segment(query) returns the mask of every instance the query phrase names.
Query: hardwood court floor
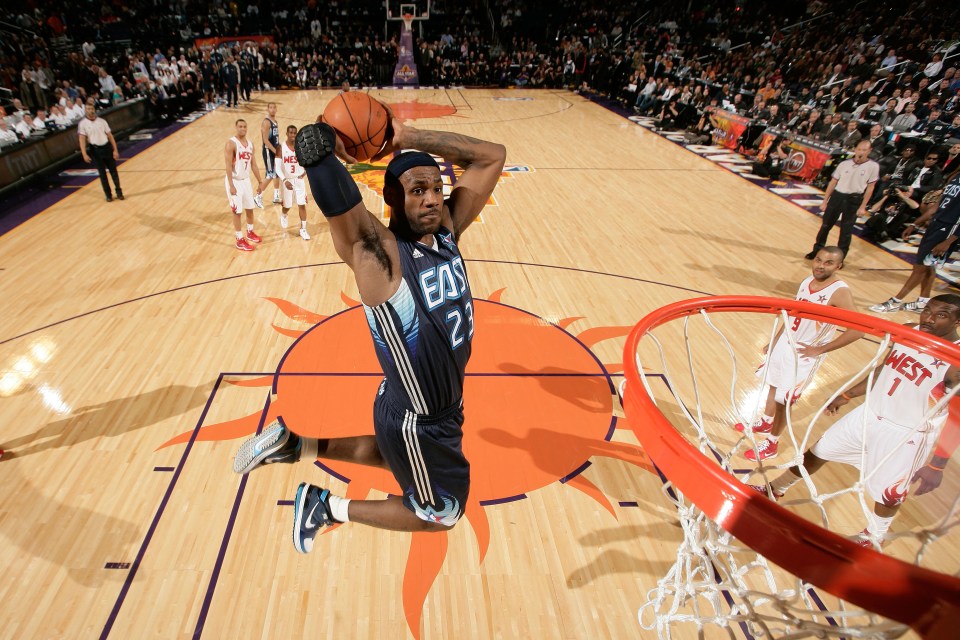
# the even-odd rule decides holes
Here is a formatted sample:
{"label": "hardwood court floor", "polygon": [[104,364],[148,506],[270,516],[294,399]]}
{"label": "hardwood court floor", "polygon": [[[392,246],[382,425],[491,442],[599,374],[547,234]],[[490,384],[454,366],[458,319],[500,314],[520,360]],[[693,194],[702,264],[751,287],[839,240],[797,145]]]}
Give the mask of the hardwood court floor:
{"label": "hardwood court floor", "polygon": [[[232,454],[242,439],[279,412],[301,430],[327,435],[368,433],[377,374],[351,274],[336,256],[317,207],[310,205],[310,243],[279,227],[276,206],[255,213],[264,243],[250,254],[235,250],[223,184],[223,147],[239,115],[257,132],[269,99],[278,102],[280,128],[312,122],[334,92],[266,93],[239,111],[217,109],[124,163],[120,172],[127,201],[106,204],[94,182],[0,238],[4,312],[0,317],[0,445],[9,451],[0,466],[1,504],[0,638],[176,637],[543,638],[653,637],[637,625],[636,609],[672,564],[680,536],[673,512],[632,433],[614,419],[624,336],[642,316],[665,303],[705,294],[792,295],[810,268],[802,259],[819,225],[815,217],[573,93],[481,90],[372,91],[419,127],[454,131],[506,144],[509,165],[490,205],[462,241],[477,307],[477,332],[466,391],[466,449],[474,470],[468,517],[447,536],[414,536],[345,525],[319,538],[311,556],[297,555],[290,541],[290,499],[302,479],[359,497],[397,490],[388,475],[345,465],[268,467],[243,480],[231,472]],[[845,273],[860,307],[887,298],[907,274],[893,256],[856,240]],[[859,346],[831,358],[817,398],[868,350]],[[731,339],[758,358],[765,332],[748,323],[730,326]],[[376,187],[383,173],[362,172],[368,208],[383,213]],[[927,501],[918,498],[905,508],[904,521],[922,521]]]}

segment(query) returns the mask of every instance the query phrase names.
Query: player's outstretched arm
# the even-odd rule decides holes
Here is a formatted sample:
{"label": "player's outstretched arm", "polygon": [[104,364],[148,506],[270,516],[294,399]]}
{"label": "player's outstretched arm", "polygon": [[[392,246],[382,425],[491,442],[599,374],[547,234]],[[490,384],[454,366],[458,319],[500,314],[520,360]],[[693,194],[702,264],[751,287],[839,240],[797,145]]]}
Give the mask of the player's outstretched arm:
{"label": "player's outstretched arm", "polygon": [[[915,495],[922,495],[934,490],[940,486],[943,476],[943,471],[955,451],[960,444],[960,394],[956,394],[948,403],[948,414],[937,441],[932,457],[927,464],[916,471],[911,482],[920,482]],[[960,371],[955,367],[950,367],[945,377],[945,382],[948,389],[955,388],[960,382]]]}
{"label": "player's outstretched arm", "polygon": [[[474,138],[457,133],[423,130],[405,126],[397,118],[391,120],[392,134],[391,140],[378,157],[382,157],[395,150],[406,149],[415,149],[440,156],[464,169],[446,203],[450,217],[443,223],[451,227],[457,239],[482,211],[498,182],[505,162],[506,150],[503,145]],[[448,215],[446,210],[443,217]]]}
{"label": "player's outstretched arm", "polygon": [[826,415],[833,415],[837,413],[839,409],[855,398],[866,394],[871,379],[875,382],[892,350],[891,348],[880,361],[880,364],[869,374],[859,382],[845,391],[828,404],[825,410]]}
{"label": "player's outstretched arm", "polygon": [[295,148],[299,163],[305,169],[305,176],[310,185],[312,196],[329,222],[335,249],[339,257],[353,269],[361,298],[366,305],[373,306],[381,304],[396,292],[401,276],[399,265],[399,252],[394,235],[364,206],[358,186],[337,156],[345,156],[343,145],[333,128],[324,123],[304,126],[297,134]]}
{"label": "player's outstretched arm", "polygon": [[[858,340],[864,336],[863,332],[851,329],[847,329],[831,341],[821,346],[805,346],[797,351],[808,357],[815,357],[844,347]],[[853,296],[849,288],[841,288],[833,293],[829,302],[829,306],[840,308],[852,311],[856,311]]]}

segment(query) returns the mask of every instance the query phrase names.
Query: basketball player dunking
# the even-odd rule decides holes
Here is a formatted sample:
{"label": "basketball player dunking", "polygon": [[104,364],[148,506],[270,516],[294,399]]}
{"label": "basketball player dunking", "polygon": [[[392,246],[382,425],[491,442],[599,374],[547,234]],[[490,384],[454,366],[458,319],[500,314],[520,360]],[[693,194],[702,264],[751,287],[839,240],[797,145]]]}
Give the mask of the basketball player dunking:
{"label": "basketball player dunking", "polygon": [[[335,154],[345,157],[343,144],[332,127],[324,123],[307,125],[297,135],[295,149],[309,181],[312,195],[329,222],[337,253],[353,270],[380,364],[385,375],[374,402],[374,436],[315,440],[298,436],[279,418],[240,447],[233,468],[243,474],[262,464],[321,457],[390,468],[398,483],[402,496],[378,500],[347,500],[306,482],[299,486],[295,499],[294,546],[302,554],[311,551],[318,528],[340,522],[353,521],[380,528],[405,531],[442,531],[454,526],[463,513],[470,485],[469,464],[462,451],[463,384],[474,328],[473,306],[467,271],[458,246],[463,234],[481,211],[499,179],[505,159],[504,146],[453,133],[415,130],[392,118],[392,131],[381,157],[400,149],[420,149],[395,156],[386,168],[384,199],[393,211],[387,228],[364,205],[357,185]],[[431,153],[464,167],[449,197],[445,201],[440,170]]]}
{"label": "basketball player dunking", "polygon": [[[247,123],[241,118],[235,122],[236,135],[228,140],[224,150],[226,167],[225,184],[229,204],[233,214],[237,249],[244,251],[254,251],[254,244],[259,244],[262,240],[254,231],[253,216],[254,196],[249,174],[251,168],[257,180],[257,197],[261,194],[263,184],[260,177],[254,154],[253,143],[247,140]],[[242,233],[240,216],[243,211],[246,215],[246,236]]]}
{"label": "basketball player dunking", "polygon": [[300,227],[299,234],[305,240],[311,240],[307,230],[305,183],[303,178],[305,170],[300,165],[295,152],[295,140],[297,132],[296,126],[290,124],[286,130],[286,140],[280,147],[280,154],[276,159],[276,173],[282,185],[282,210],[279,223],[284,230],[288,227],[288,220],[287,215],[295,200],[299,211]]}
{"label": "basketball player dunking", "polygon": [[265,168],[265,179],[269,184],[269,180],[274,180],[274,191],[273,204],[281,203],[279,178],[275,170],[275,159],[280,154],[279,147],[280,143],[278,123],[276,119],[277,107],[276,103],[270,102],[267,106],[267,115],[261,123],[262,155]]}
{"label": "basketball player dunking", "polygon": [[[958,444],[958,426],[955,414],[960,408],[960,398],[954,397],[934,415],[928,415],[932,407],[945,392],[960,382],[960,370],[930,355],[894,342],[885,360],[873,373],[874,382],[867,401],[831,426],[817,443],[804,454],[803,465],[811,476],[829,460],[862,468],[866,493],[874,500],[874,511],[869,515],[867,528],[858,537],[864,547],[882,543],[893,519],[907,495],[911,482],[920,481],[919,495],[935,489],[941,482],[944,468]],[[932,298],[921,312],[919,325],[910,325],[922,332],[956,343],[960,340],[957,330],[960,325],[960,295],[946,294]],[[779,500],[790,487],[802,480],[800,468],[794,465],[770,483],[770,495]],[[831,401],[826,410],[827,415],[834,415],[854,398],[867,394],[869,376]],[[923,466],[936,443],[937,447],[929,463]],[[765,487],[753,487],[766,495]]]}
{"label": "basketball player dunking", "polygon": [[[766,376],[768,388],[763,416],[748,427],[754,432],[769,434],[767,438],[757,443],[756,452],[752,448],[744,453],[749,460],[764,459],[777,455],[779,438],[786,424],[786,404],[795,402],[814,375],[825,354],[848,345],[862,337],[862,332],[849,330],[833,339],[834,326],[798,317],[791,319],[787,330],[796,347],[796,351],[782,326],[773,340],[773,349],[765,348],[766,359],[757,372],[758,377]],[[835,274],[843,267],[843,251],[838,247],[824,247],[818,251],[813,261],[812,274],[801,283],[795,299],[817,304],[855,310],[853,298],[848,285]],[[739,431],[746,429],[741,422],[734,426]]]}

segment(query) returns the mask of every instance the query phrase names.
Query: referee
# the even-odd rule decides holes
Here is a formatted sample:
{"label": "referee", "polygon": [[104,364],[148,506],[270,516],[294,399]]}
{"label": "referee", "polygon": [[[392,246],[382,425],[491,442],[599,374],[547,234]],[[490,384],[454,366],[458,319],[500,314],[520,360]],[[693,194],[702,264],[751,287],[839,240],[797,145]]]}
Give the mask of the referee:
{"label": "referee", "polygon": [[[960,172],[954,172],[943,191],[939,206],[924,213],[912,224],[908,225],[903,234],[904,239],[915,232],[917,227],[929,221],[917,251],[916,261],[908,278],[898,293],[885,302],[871,306],[869,310],[877,312],[894,312],[902,309],[919,313],[924,309],[930,297],[937,267],[942,265],[960,245]],[[903,299],[919,285],[921,290],[917,300],[905,303]]]}
{"label": "referee", "polygon": [[97,116],[95,105],[89,101],[85,108],[86,116],[78,125],[79,143],[80,149],[84,162],[90,163],[92,158],[97,168],[107,203],[113,201],[107,176],[107,169],[110,173],[116,192],[117,199],[124,200],[119,180],[116,162],[119,158],[117,146],[108,123],[104,119]]}
{"label": "referee", "polygon": [[835,170],[826,190],[823,203],[818,207],[824,212],[821,226],[812,251],[804,257],[811,261],[827,243],[829,233],[840,219],[840,233],[837,245],[846,256],[849,250],[853,228],[858,215],[866,215],[866,207],[870,200],[879,176],[879,163],[868,159],[872,148],[869,140],[862,140],[856,145],[853,157],[840,163]]}

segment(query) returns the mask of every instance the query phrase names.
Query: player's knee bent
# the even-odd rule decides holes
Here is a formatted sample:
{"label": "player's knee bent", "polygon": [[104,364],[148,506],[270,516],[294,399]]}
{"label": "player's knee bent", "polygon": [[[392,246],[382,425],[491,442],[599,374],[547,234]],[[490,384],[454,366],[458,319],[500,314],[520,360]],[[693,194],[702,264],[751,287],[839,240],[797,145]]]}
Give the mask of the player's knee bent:
{"label": "player's knee bent", "polygon": [[418,519],[420,522],[420,532],[437,533],[449,531],[456,525],[459,520],[459,518],[454,522],[447,524],[426,521]]}

